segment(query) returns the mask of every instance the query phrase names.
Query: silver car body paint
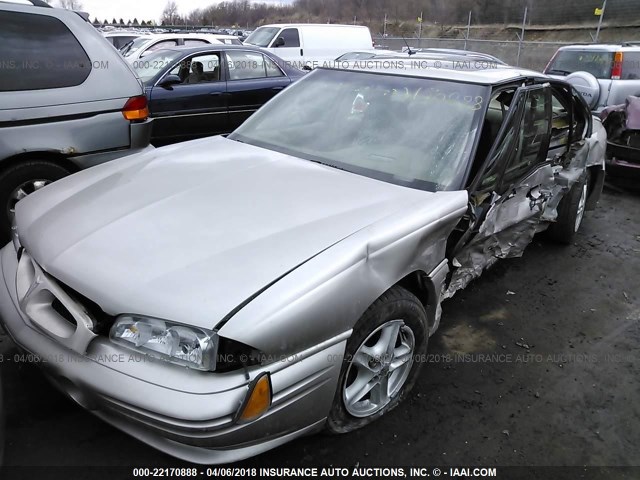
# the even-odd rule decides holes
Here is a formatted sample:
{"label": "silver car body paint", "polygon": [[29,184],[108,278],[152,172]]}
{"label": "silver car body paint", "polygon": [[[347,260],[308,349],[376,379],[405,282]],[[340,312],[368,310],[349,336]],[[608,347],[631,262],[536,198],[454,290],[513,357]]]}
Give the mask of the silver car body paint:
{"label": "silver car body paint", "polygon": [[[212,329],[236,307],[268,285],[318,255],[318,262],[331,266],[344,260],[345,252],[333,260],[331,252],[321,252],[353,235],[344,245],[358,242],[350,248],[359,252],[349,260],[381,255],[379,250],[399,242],[410,242],[406,235],[422,228],[424,236],[438,225],[440,247],[428,242],[429,253],[434,250],[440,262],[445,257],[443,248],[446,235],[466,207],[467,192],[441,192],[436,194],[397,186],[218,137],[185,144],[104,165],[100,171],[72,176],[52,185],[46,193],[54,201],[42,202],[37,194],[20,202],[16,215],[24,247],[48,273],[99,304],[107,314],[134,313]],[[216,159],[203,161],[201,153],[204,148],[217,151]],[[332,322],[320,322],[330,335],[344,330],[329,328]],[[260,344],[248,343],[260,348],[269,336],[262,331]],[[405,246],[402,250],[410,260],[415,252]],[[292,351],[301,346],[289,335]],[[426,259],[416,267],[434,268]],[[270,335],[282,337],[275,329],[269,327]],[[322,339],[309,331],[304,337]],[[259,324],[252,326],[252,333],[259,330]],[[403,259],[390,255],[396,263]]]}
{"label": "silver car body paint", "polygon": [[[417,275],[427,293],[424,299],[432,334],[438,326],[441,300],[463,287],[496,259],[520,254],[539,227],[536,219],[553,218],[559,199],[589,166],[604,168],[603,128],[594,121],[594,135],[576,151],[567,170],[543,165],[522,181],[513,194],[492,197],[488,217],[476,238],[453,258],[447,260],[447,239],[473,205],[467,191],[429,192],[394,185],[220,137],[204,139],[158,149],[100,165],[57,182],[17,203],[16,217],[22,252],[35,260],[31,280],[16,288],[18,260],[13,244],[0,250],[0,316],[14,341],[28,351],[60,361],[47,361],[42,366],[57,386],[97,416],[165,452],[199,463],[231,462],[252,456],[322,427],[333,402],[347,341],[358,318],[382,293],[406,277]],[[156,317],[218,331],[219,336],[257,348],[270,357],[272,362],[226,373],[203,372],[139,356],[101,336],[64,341],[56,337],[56,322],[31,309],[28,283],[53,295],[69,288],[95,302],[109,315],[131,313]],[[273,388],[273,405],[265,415],[246,425],[234,421],[253,379],[269,371]],[[486,83],[518,78],[519,72],[484,73]],[[482,80],[482,72],[437,72],[433,75]],[[448,290],[444,288],[452,266],[454,270]],[[70,312],[83,323],[82,310]],[[37,282],[39,267],[45,275]]]}
{"label": "silver car body paint", "polygon": [[[59,181],[47,189],[47,203],[34,194],[18,204],[17,219],[24,247],[54,282],[63,282],[100,305],[108,313],[134,312],[213,329],[232,310],[279,278],[222,326],[219,335],[257,347],[277,359],[270,366],[222,375],[212,375],[158,362],[109,361],[115,356],[131,354],[102,336],[92,340],[85,352],[66,348],[55,338],[46,318],[36,322],[20,309],[15,283],[17,264],[12,244],[1,251],[5,287],[0,289],[0,313],[14,340],[26,350],[52,356],[63,355],[65,362],[48,362],[44,368],[58,386],[98,416],[162,450],[193,461],[226,462],[251,456],[321,426],[333,399],[347,338],[360,314],[392,284],[414,271],[423,272],[433,294],[428,306],[434,318],[447,267],[444,257],[447,237],[465,211],[468,199],[466,191],[430,193],[385,183],[217,137],[190,142],[107,163]],[[266,370],[271,372],[275,402],[269,414],[246,427],[232,423],[251,379]],[[220,161],[201,160],[202,149],[216,149]],[[222,205],[213,202],[220,198],[234,199]],[[125,195],[135,204],[118,202]],[[228,235],[219,235],[224,225]]]}

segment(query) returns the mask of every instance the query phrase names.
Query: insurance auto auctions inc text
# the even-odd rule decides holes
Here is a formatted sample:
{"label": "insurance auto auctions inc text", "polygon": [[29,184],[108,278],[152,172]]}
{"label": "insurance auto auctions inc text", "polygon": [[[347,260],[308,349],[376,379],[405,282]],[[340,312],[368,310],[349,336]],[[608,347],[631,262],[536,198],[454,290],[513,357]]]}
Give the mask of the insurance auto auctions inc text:
{"label": "insurance auto auctions inc text", "polygon": [[497,477],[497,468],[448,468],[444,469],[428,467],[393,468],[377,467],[363,467],[341,468],[336,467],[322,468],[283,468],[272,467],[256,469],[260,477],[302,477],[351,478],[355,477],[360,478],[422,478],[443,476],[448,477]]}

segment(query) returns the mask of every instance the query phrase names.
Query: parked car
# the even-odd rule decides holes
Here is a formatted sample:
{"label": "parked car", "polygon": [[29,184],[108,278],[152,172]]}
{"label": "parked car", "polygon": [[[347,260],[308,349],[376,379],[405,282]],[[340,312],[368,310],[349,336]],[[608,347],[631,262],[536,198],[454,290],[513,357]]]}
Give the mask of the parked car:
{"label": "parked car", "polygon": [[241,39],[234,35],[214,34],[213,37],[219,41],[224,44],[231,45],[241,45],[243,44]]}
{"label": "parked car", "polygon": [[574,85],[580,92],[591,109],[599,112],[607,106],[623,104],[629,95],[640,96],[640,46],[629,43],[619,44],[577,45],[561,47],[554,55],[545,69],[545,73],[555,78],[561,78]]}
{"label": "parked car", "polygon": [[56,8],[2,2],[0,6],[0,23],[3,29],[0,50],[0,243],[4,244],[8,239],[16,202],[32,192],[75,171],[142,150],[149,146],[151,123],[147,118],[147,102],[141,83],[117,51],[108,45],[94,27],[75,12]]}
{"label": "parked car", "polygon": [[156,146],[207,136],[232,132],[255,111],[279,92],[304,75],[303,71],[293,68],[271,53],[249,46],[214,45],[206,47],[168,49],[154,53],[135,63],[134,68],[144,84],[149,103],[150,114],[153,119],[152,143]]}
{"label": "parked car", "polygon": [[477,70],[486,69],[513,68],[495,57],[491,55],[470,51],[436,51],[430,49],[414,50],[411,49],[400,52],[384,52],[377,54],[371,58],[381,62],[400,61],[402,65],[406,64],[419,66],[425,69],[440,69]]}
{"label": "parked car", "polygon": [[326,62],[330,62],[348,52],[362,50],[371,50],[373,46],[373,41],[368,27],[358,26],[330,24],[275,24],[260,27],[247,37],[244,43],[250,45],[265,48],[298,68],[322,66]]}
{"label": "parked car", "polygon": [[585,211],[597,205],[603,173],[606,132],[569,84],[518,68],[468,71],[410,69],[343,70],[318,68],[277,96],[230,135],[185,142],[82,172],[44,189],[18,203],[15,242],[1,250],[0,317],[16,343],[45,359],[63,355],[67,361],[41,364],[51,379],[95,415],[162,451],[194,462],[219,463],[241,460],[321,429],[340,434],[367,426],[407,398],[424,362],[428,340],[440,325],[440,304],[499,258],[519,256],[535,234],[547,228],[553,238],[569,243],[579,229]]}
{"label": "parked car", "polygon": [[123,31],[119,30],[113,31],[103,32],[103,36],[118,50],[119,50],[129,43],[138,38],[148,36],[148,35],[140,33],[135,32]]}
{"label": "parked car", "polygon": [[390,50],[382,50],[371,48],[363,50],[355,51],[345,53],[334,59],[338,62],[351,62],[359,60],[367,60],[372,59],[379,55],[398,55],[398,53]]}
{"label": "parked car", "polygon": [[193,47],[213,44],[218,45],[226,43],[219,38],[227,38],[230,36],[201,33],[165,33],[163,34],[155,34],[139,38],[134,40],[123,47],[120,52],[129,63],[135,66],[137,61],[156,51],[181,46]]}
{"label": "parked car", "polygon": [[[462,58],[466,57],[470,60],[484,60],[500,65],[507,65],[506,63],[493,55],[480,52],[458,49],[436,48],[421,48],[419,49],[411,49],[411,51],[420,54],[436,54],[449,55]],[[407,49],[403,48],[403,52],[408,53]]]}

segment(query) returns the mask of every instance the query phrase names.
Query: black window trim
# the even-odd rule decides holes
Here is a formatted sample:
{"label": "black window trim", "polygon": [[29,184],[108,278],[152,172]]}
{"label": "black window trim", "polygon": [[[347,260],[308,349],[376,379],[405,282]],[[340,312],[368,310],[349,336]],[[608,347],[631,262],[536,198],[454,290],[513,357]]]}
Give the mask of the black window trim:
{"label": "black window trim", "polygon": [[[471,193],[478,193],[492,191],[496,191],[496,193],[504,192],[503,178],[509,160],[502,160],[502,165],[499,170],[499,174],[496,183],[491,187],[480,188],[481,181],[487,171],[494,153],[504,140],[505,133],[509,124],[513,119],[513,115],[517,115],[522,118],[524,112],[516,113],[512,110],[514,103],[512,103],[509,113],[503,122],[497,136],[485,161],[467,190]],[[549,101],[550,99],[550,84],[545,78],[545,82],[521,82],[514,84],[501,86],[500,89],[495,89],[493,93],[512,88],[516,88],[513,101],[519,104],[523,99],[523,93],[538,89],[545,89]],[[541,149],[537,162],[526,171],[521,174],[520,178],[525,178],[533,172],[548,162],[545,149]],[[548,113],[550,116],[550,100],[547,104]],[[546,143],[548,148],[549,135],[548,134]],[[520,117],[518,123],[523,123]],[[549,121],[549,129],[552,127]]]}

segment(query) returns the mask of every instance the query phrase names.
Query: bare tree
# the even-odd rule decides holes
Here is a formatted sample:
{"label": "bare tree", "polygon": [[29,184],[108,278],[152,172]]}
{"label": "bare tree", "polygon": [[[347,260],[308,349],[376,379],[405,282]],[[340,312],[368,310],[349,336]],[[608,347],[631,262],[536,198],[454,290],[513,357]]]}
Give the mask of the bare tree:
{"label": "bare tree", "polygon": [[175,1],[169,0],[166,5],[163,11],[161,19],[165,24],[170,25],[174,25],[174,23],[178,18],[178,7]]}
{"label": "bare tree", "polygon": [[61,8],[72,10],[78,10],[82,9],[82,4],[83,3],[78,0],[59,0],[59,4]]}

